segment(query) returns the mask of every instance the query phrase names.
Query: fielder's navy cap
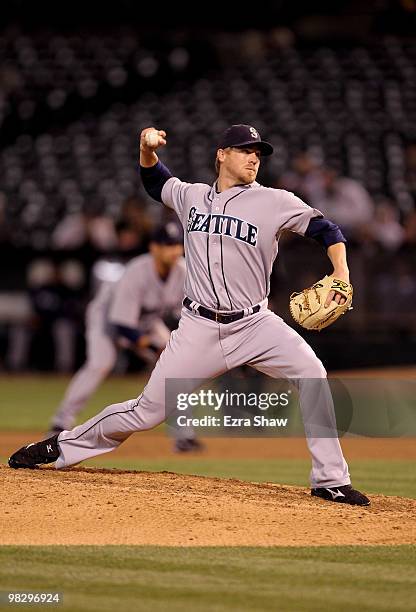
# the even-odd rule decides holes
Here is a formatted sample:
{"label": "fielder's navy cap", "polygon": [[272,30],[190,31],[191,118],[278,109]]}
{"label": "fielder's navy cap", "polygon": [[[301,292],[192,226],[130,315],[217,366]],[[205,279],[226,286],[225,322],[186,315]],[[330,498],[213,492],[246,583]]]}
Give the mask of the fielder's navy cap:
{"label": "fielder's navy cap", "polygon": [[230,147],[239,147],[250,146],[255,144],[261,152],[261,155],[267,156],[272,154],[274,150],[272,145],[266,141],[262,141],[259,132],[252,126],[241,124],[233,125],[226,130],[222,135],[217,148],[223,149]]}
{"label": "fielder's navy cap", "polygon": [[183,243],[183,233],[182,229],[176,222],[172,221],[160,226],[156,227],[152,233],[149,241],[160,244],[167,245],[174,245]]}

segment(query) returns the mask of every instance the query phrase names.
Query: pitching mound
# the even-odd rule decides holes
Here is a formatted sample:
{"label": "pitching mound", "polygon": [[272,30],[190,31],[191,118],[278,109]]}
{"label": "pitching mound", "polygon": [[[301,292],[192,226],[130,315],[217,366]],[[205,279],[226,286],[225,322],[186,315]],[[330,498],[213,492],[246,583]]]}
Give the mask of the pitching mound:
{"label": "pitching mound", "polygon": [[308,490],[303,488],[183,475],[167,472],[155,473],[77,468],[58,472],[51,468],[15,471],[0,465],[0,475],[4,484],[0,526],[0,544],[80,544],[103,545],[112,544],[189,546],[194,545],[248,545],[252,546],[279,545],[305,546],[309,545],[354,544],[366,545],[416,543],[416,500],[396,497],[372,496],[372,507],[360,508],[326,502],[311,497]]}

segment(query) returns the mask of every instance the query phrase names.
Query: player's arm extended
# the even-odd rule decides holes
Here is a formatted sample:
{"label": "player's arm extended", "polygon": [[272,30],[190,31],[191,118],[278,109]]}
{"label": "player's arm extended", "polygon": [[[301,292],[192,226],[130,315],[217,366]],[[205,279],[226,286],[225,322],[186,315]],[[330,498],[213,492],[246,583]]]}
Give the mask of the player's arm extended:
{"label": "player's arm extended", "polygon": [[166,133],[162,130],[158,132],[160,139],[158,146],[149,146],[145,138],[147,132],[154,130],[154,128],[147,128],[141,132],[140,143],[140,171],[143,185],[149,196],[158,201],[162,202],[161,196],[163,187],[166,182],[172,175],[168,168],[160,161],[155,151],[157,147],[166,145]]}

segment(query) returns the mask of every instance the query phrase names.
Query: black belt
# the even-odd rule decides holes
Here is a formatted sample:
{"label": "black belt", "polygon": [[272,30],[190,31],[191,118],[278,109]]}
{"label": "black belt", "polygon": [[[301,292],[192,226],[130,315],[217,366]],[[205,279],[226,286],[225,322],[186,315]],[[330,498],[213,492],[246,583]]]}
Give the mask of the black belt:
{"label": "black belt", "polygon": [[199,305],[192,307],[191,305],[196,303],[186,296],[183,301],[183,305],[190,311],[197,311],[199,315],[205,318],[224,324],[228,324],[241,319],[245,316],[259,312],[260,308],[259,304],[249,309],[249,313],[243,310],[230,314],[226,314],[217,312],[204,307],[205,306]]}

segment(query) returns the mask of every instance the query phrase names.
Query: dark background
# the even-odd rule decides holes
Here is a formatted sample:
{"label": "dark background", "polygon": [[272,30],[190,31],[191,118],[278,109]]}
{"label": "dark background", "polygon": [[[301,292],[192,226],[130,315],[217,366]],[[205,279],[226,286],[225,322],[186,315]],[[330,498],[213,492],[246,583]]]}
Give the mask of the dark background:
{"label": "dark background", "polygon": [[[252,4],[140,3],[123,0],[116,2],[9,2],[2,7],[0,18],[0,254],[2,262],[0,288],[0,366],[7,371],[34,369],[73,370],[83,357],[83,311],[93,292],[93,267],[96,260],[129,257],[146,250],[149,230],[167,214],[145,196],[137,174],[137,134],[149,124],[168,130],[170,141],[163,158],[173,172],[185,180],[212,181],[216,137],[230,123],[251,123],[277,147],[276,157],[262,167],[261,180],[265,185],[289,187],[286,182],[297,154],[306,150],[321,168],[332,168],[363,186],[372,202],[374,216],[354,229],[343,228],[349,239],[350,264],[355,291],[354,310],[323,334],[305,334],[329,369],[413,363],[416,345],[415,293],[415,260],[416,130],[416,1],[315,2],[309,7],[301,2],[271,1]],[[329,270],[326,256],[316,244],[290,236],[284,242],[273,274],[272,305],[289,323],[288,296]],[[379,215],[387,202],[391,219],[402,228],[402,236],[393,247],[379,239]],[[76,346],[71,359],[60,361],[55,322],[63,321]],[[78,243],[63,244],[54,234],[64,220],[77,216]],[[137,238],[122,250],[114,238],[114,225],[122,220]],[[55,272],[34,281],[32,265],[40,260]],[[36,306],[44,297],[42,282],[47,285],[47,308]],[[26,345],[26,355],[15,356],[19,342]],[[64,269],[68,262],[79,272],[72,276]]]}

